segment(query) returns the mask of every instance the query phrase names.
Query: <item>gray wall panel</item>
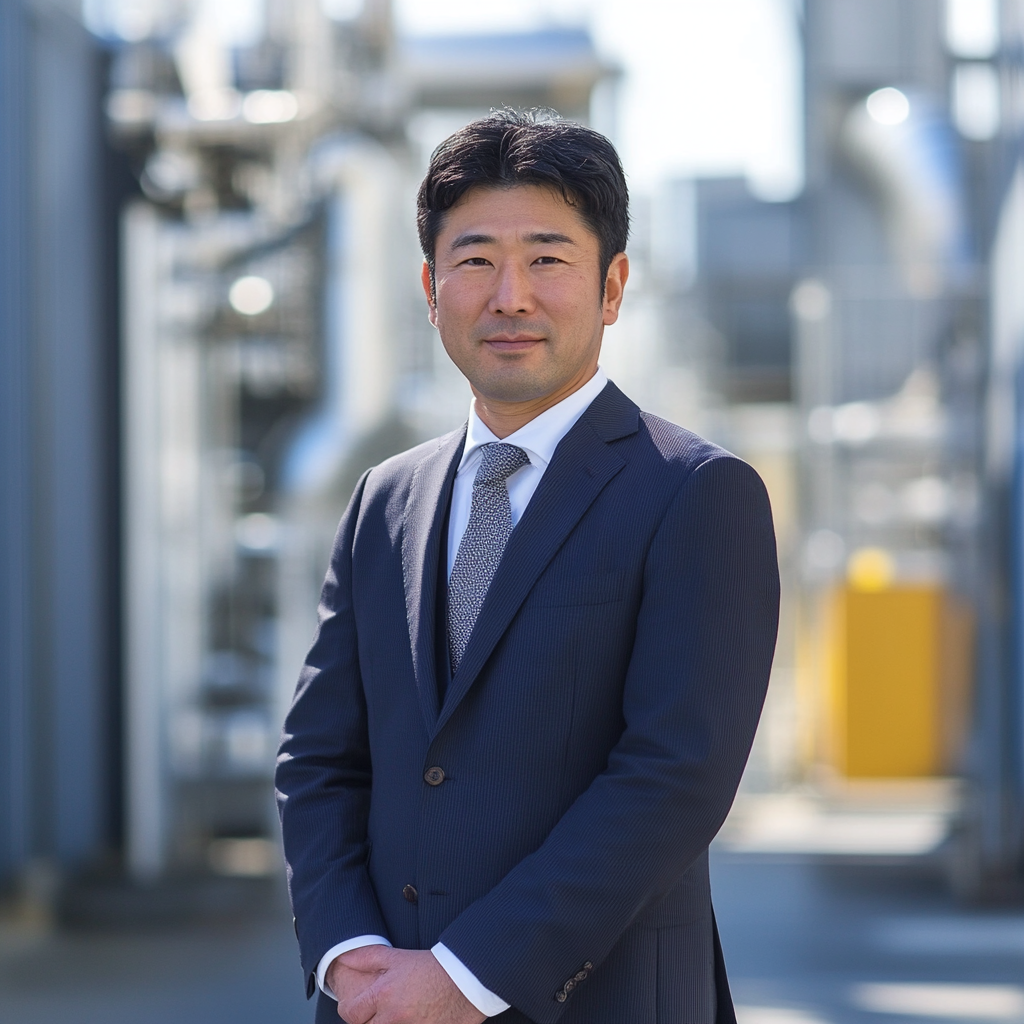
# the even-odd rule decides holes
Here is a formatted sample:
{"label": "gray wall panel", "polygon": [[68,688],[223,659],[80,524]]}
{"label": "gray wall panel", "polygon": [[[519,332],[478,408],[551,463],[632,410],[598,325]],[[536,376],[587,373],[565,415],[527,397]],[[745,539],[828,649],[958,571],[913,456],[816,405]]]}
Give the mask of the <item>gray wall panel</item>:
{"label": "gray wall panel", "polygon": [[30,30],[27,13],[19,2],[0,0],[0,879],[26,858],[32,841],[29,791],[30,721],[28,691],[30,672],[30,504],[29,301],[28,144],[29,46]]}
{"label": "gray wall panel", "polygon": [[109,492],[111,441],[106,435],[110,342],[105,336],[103,225],[101,59],[98,45],[77,20],[55,6],[0,0],[0,505],[0,883],[9,882],[34,858],[71,870],[99,856],[109,841],[111,735],[109,730],[110,538],[106,520],[117,498]]}
{"label": "gray wall panel", "polygon": [[52,851],[62,860],[87,856],[103,839],[106,797],[103,773],[106,681],[103,660],[105,596],[102,513],[104,506],[103,386],[98,162],[102,127],[98,118],[99,70],[95,44],[80,25],[64,15],[52,14],[37,21],[34,68],[34,123],[42,127],[35,144],[35,282],[38,379],[41,391],[39,436],[46,449],[37,462],[41,541],[38,560],[46,581],[38,597],[40,659],[50,679],[49,714],[45,723],[52,774],[50,801]]}

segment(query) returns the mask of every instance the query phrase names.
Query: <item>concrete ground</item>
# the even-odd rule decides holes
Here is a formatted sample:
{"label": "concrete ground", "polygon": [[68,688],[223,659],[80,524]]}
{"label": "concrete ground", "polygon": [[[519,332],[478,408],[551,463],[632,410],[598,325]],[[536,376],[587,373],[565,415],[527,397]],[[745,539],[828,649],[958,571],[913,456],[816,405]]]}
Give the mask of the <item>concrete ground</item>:
{"label": "concrete ground", "polygon": [[[914,1022],[1024,1022],[1024,914],[1019,911],[969,911],[956,906],[946,894],[938,873],[924,866],[844,866],[817,858],[718,851],[713,855],[713,885],[724,946],[742,1024],[910,1024]],[[0,1021],[7,1024],[294,1024],[311,1021],[311,1006],[305,1001],[288,911],[279,906],[247,921],[190,927],[86,929],[33,937],[9,932],[0,944]]]}
{"label": "concrete ground", "polygon": [[280,901],[275,908],[244,919],[190,926],[81,928],[36,936],[9,931],[0,948],[0,1021],[4,1024],[305,1024],[313,1019],[311,1005],[305,999],[290,916]]}
{"label": "concrete ground", "polygon": [[953,901],[934,862],[909,860],[899,866],[780,855],[719,853],[712,858],[713,893],[740,1024],[906,1024],[931,1021],[1024,1021],[1024,915],[1021,908],[983,911],[963,908]]}

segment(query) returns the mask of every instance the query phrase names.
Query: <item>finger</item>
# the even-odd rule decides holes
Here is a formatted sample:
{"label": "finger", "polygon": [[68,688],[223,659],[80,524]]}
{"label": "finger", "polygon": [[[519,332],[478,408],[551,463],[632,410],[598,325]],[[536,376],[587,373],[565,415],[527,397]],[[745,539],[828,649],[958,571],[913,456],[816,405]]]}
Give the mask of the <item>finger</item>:
{"label": "finger", "polygon": [[356,996],[348,1000],[343,1004],[339,1002],[339,1014],[349,1024],[366,1024],[375,1016],[377,1008],[376,993],[373,988],[367,988]]}
{"label": "finger", "polygon": [[345,1015],[339,1006],[338,1015],[343,1022],[343,1024],[374,1024],[374,1021],[378,1021],[381,1019],[377,1017],[368,1018],[365,1022],[357,1018]]}
{"label": "finger", "polygon": [[343,1009],[340,1003],[337,1010],[339,1018],[346,1024],[373,1024],[374,1016],[366,1018],[349,1009]]}
{"label": "finger", "polygon": [[339,962],[334,962],[325,976],[325,985],[339,1002],[346,1000],[370,985],[379,977],[379,972],[367,972],[359,971]]}

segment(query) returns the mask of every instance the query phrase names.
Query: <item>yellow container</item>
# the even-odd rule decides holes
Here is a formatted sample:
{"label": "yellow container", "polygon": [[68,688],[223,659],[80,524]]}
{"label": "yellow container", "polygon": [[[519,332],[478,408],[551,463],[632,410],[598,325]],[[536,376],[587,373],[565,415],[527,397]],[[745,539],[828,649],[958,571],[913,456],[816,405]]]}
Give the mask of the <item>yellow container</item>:
{"label": "yellow container", "polygon": [[829,687],[824,712],[827,758],[841,775],[851,778],[901,778],[940,775],[955,771],[966,723],[971,637],[969,618],[937,585],[894,585],[865,589],[849,583],[833,593],[827,643]]}

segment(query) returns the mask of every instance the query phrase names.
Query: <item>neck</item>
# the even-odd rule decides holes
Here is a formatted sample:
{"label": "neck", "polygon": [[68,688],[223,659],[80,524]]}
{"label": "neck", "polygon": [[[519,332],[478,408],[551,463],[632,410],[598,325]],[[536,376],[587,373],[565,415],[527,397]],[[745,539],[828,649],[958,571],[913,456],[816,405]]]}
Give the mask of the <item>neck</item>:
{"label": "neck", "polygon": [[521,428],[538,416],[562,401],[592,379],[598,369],[596,364],[584,369],[568,382],[548,395],[522,402],[508,402],[489,398],[472,388],[475,397],[474,406],[477,415],[496,437],[503,439]]}

